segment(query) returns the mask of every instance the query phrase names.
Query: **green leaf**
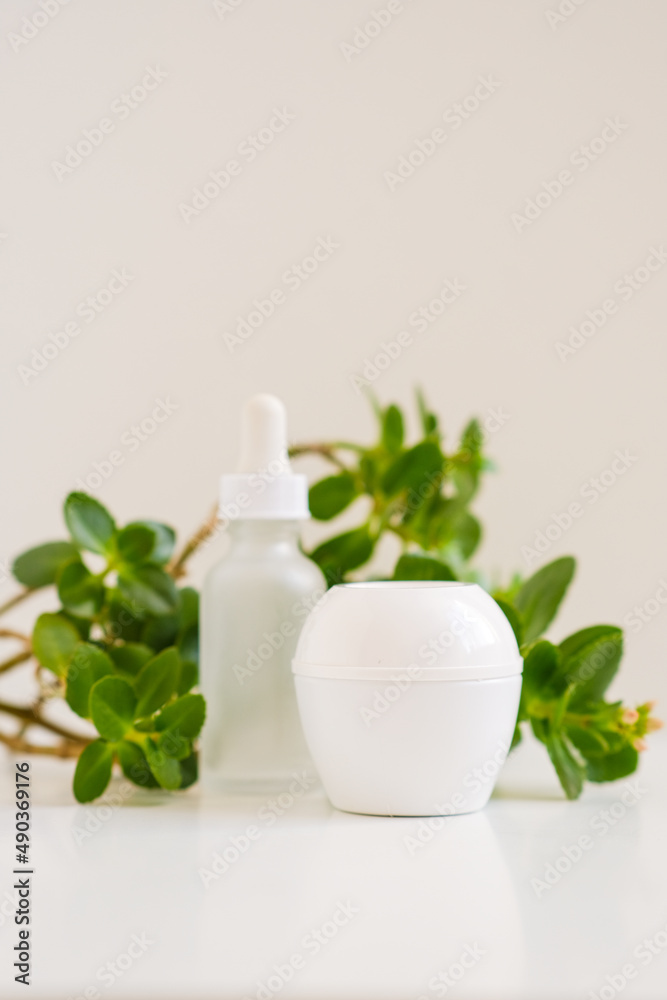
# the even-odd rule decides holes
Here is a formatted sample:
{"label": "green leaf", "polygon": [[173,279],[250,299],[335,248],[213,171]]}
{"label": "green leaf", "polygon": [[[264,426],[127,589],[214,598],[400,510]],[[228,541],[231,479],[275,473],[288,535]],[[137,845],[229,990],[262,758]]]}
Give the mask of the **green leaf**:
{"label": "green leaf", "polygon": [[36,589],[55,583],[58,570],[62,565],[78,555],[78,549],[70,541],[56,541],[42,544],[23,553],[16,558],[12,566],[12,572],[17,581],[31,589]]}
{"label": "green leaf", "polygon": [[190,587],[184,587],[179,590],[179,626],[182,631],[194,625],[198,625],[199,615],[199,595],[196,590]]}
{"label": "green leaf", "polygon": [[187,759],[178,762],[181,775],[180,789],[183,790],[194,784],[198,779],[198,754],[194,751]]}
{"label": "green leaf", "polygon": [[154,650],[146,645],[139,643],[125,643],[124,645],[111,647],[109,650],[109,655],[116,668],[131,676],[136,676],[145,664],[155,655]]}
{"label": "green leaf", "polygon": [[595,782],[603,782],[614,781],[627,776],[635,771],[638,765],[638,751],[628,743],[624,748],[617,752],[600,757],[588,757],[586,764],[586,773],[589,780]]}
{"label": "green leaf", "polygon": [[137,524],[131,524],[119,531],[116,542],[118,553],[123,563],[135,563],[148,560],[151,553],[155,547],[156,539],[154,532],[145,525]]}
{"label": "green leaf", "polygon": [[174,581],[159,567],[148,564],[123,568],[119,574],[118,581],[118,586],[122,594],[128,599],[135,602],[142,609],[156,615],[163,615],[168,614],[176,610],[178,602],[178,594]]}
{"label": "green leaf", "polygon": [[382,422],[382,445],[391,453],[395,453],[399,451],[403,445],[404,435],[404,423],[403,416],[400,410],[397,406],[392,404],[386,408],[383,415]]}
{"label": "green leaf", "polygon": [[566,687],[566,683],[560,676],[560,657],[558,648],[546,640],[541,640],[531,647],[524,659],[523,678],[523,692],[527,698],[536,697],[542,701],[555,697],[563,693]]}
{"label": "green leaf", "polygon": [[199,677],[198,664],[191,660],[183,659],[181,663],[181,668],[177,684],[177,695],[183,695],[190,691],[193,687],[197,685]]}
{"label": "green leaf", "polygon": [[198,736],[204,723],[206,712],[206,706],[203,696],[199,694],[186,694],[164,708],[156,718],[155,725],[156,731],[161,732],[169,731],[192,740]]}
{"label": "green leaf", "polygon": [[601,625],[587,628],[576,633],[564,640],[560,646],[563,661],[562,670],[569,683],[576,686],[571,699],[571,705],[576,708],[590,701],[598,701],[602,698],[618,669],[623,653],[623,631],[615,626]]}
{"label": "green leaf", "polygon": [[122,678],[113,676],[103,678],[95,683],[90,692],[90,709],[93,722],[101,736],[112,741],[121,740],[132,727],[132,723],[137,716],[137,700],[130,684]]}
{"label": "green leaf", "polygon": [[124,740],[116,744],[116,751],[124,776],[139,787],[150,788],[158,788],[159,785],[153,774],[143,751],[138,744]]}
{"label": "green leaf", "polygon": [[181,784],[181,770],[178,759],[169,756],[162,750],[150,743],[146,747],[146,756],[152,772],[161,787],[170,790],[174,790],[179,788]]}
{"label": "green leaf", "polygon": [[578,798],[582,790],[585,773],[584,769],[573,756],[565,740],[558,733],[553,733],[546,739],[546,747],[562,786],[568,799],[572,800]]}
{"label": "green leaf", "polygon": [[352,476],[346,473],[324,478],[312,486],[309,492],[309,505],[312,516],[319,520],[329,520],[336,516],[350,504],[357,494],[355,482]]}
{"label": "green leaf", "polygon": [[178,636],[177,647],[182,658],[193,662],[198,663],[199,659],[199,627],[195,624],[190,626]]}
{"label": "green leaf", "polygon": [[175,691],[180,669],[180,657],[176,647],[169,647],[147,662],[136,677],[135,684],[135,689],[138,699],[137,709],[135,719],[151,715],[164,705]]}
{"label": "green leaf", "polygon": [[540,637],[554,618],[574,574],[576,565],[575,560],[571,557],[562,557],[544,567],[522,584],[515,597],[514,603],[521,614],[525,627],[524,642],[529,643]]}
{"label": "green leaf", "polygon": [[512,628],[518,645],[521,647],[523,643],[523,626],[520,614],[515,607],[501,598],[496,597],[495,600],[507,618]]}
{"label": "green leaf", "polygon": [[159,751],[176,760],[182,760],[187,758],[193,751],[192,740],[182,736],[178,733],[169,730],[159,734],[156,746]]}
{"label": "green leaf", "polygon": [[79,617],[64,609],[61,609],[58,613],[75,627],[81,639],[85,641],[89,641],[92,624],[92,620]]}
{"label": "green leaf", "polygon": [[465,504],[469,503],[477,491],[479,483],[479,479],[483,464],[481,453],[481,447],[483,443],[483,434],[479,422],[474,418],[466,426],[461,437],[458,454],[452,459],[450,471],[459,498]]}
{"label": "green leaf", "polygon": [[608,740],[606,739],[607,733],[603,734],[597,729],[592,726],[585,728],[578,726],[567,726],[567,738],[585,759],[604,756],[609,753],[610,749]]}
{"label": "green leaf", "polygon": [[417,490],[427,481],[431,481],[442,472],[444,458],[437,442],[426,440],[399,455],[392,463],[382,477],[382,489],[389,497],[405,489]]}
{"label": "green leaf", "polygon": [[363,492],[373,495],[378,487],[379,475],[379,465],[377,457],[373,454],[366,452],[360,456],[359,463],[359,471],[363,485]]}
{"label": "green leaf", "polygon": [[468,460],[472,460],[479,457],[483,441],[483,432],[479,422],[475,417],[467,423],[462,433],[459,446],[460,450],[467,456]]}
{"label": "green leaf", "polygon": [[73,784],[74,794],[78,802],[83,803],[89,802],[102,795],[111,778],[113,759],[113,749],[104,739],[98,739],[86,746],[78,760],[75,772]]}
{"label": "green leaf", "polygon": [[480,522],[469,512],[465,511],[456,520],[454,526],[454,541],[457,545],[464,560],[469,559],[477,548],[481,540],[482,531]]}
{"label": "green leaf", "polygon": [[144,609],[140,609],[134,602],[124,597],[118,589],[110,590],[108,616],[108,628],[115,639],[121,639],[129,642],[139,641],[146,624],[146,614]]}
{"label": "green leaf", "polygon": [[139,527],[151,530],[153,537],[153,546],[146,556],[146,560],[154,564],[163,565],[167,563],[173,554],[176,539],[176,535],[173,529],[167,525],[149,520],[143,520],[129,523],[125,530],[133,529]]}
{"label": "green leaf", "polygon": [[69,663],[67,674],[66,700],[75,713],[84,718],[90,718],[91,714],[90,705],[90,693],[94,684],[103,677],[113,674],[113,663],[107,654],[97,646],[87,643],[80,643],[75,650]]}
{"label": "green leaf", "polygon": [[451,568],[445,563],[432,557],[415,554],[404,554],[397,560],[392,579],[398,581],[414,581],[418,580],[433,581],[455,581],[456,577]]}
{"label": "green leaf", "polygon": [[38,617],[33,631],[32,640],[33,649],[36,657],[41,665],[51,670],[59,676],[64,676],[71,656],[80,641],[79,633],[73,624],[57,613],[44,613]]}
{"label": "green leaf", "polygon": [[160,651],[177,643],[179,632],[179,618],[177,614],[170,614],[149,618],[144,625],[140,634],[141,641],[156,651]]}
{"label": "green leaf", "polygon": [[368,561],[373,551],[374,542],[366,525],[334,537],[317,547],[309,556],[321,567],[325,574],[335,579]]}
{"label": "green leaf", "polygon": [[417,389],[416,394],[417,404],[423,431],[424,435],[428,437],[436,432],[438,427],[438,421],[436,415],[429,410],[421,389]]}
{"label": "green leaf", "polygon": [[100,611],[104,603],[105,593],[104,585],[100,579],[94,576],[77,556],[77,559],[65,564],[61,569],[58,576],[58,595],[63,605],[69,612],[82,618],[94,618]]}
{"label": "green leaf", "polygon": [[79,492],[73,492],[66,499],[64,509],[65,522],[72,537],[77,544],[87,550],[101,554],[111,554],[116,529],[113,519],[106,509],[96,500],[87,494]]}

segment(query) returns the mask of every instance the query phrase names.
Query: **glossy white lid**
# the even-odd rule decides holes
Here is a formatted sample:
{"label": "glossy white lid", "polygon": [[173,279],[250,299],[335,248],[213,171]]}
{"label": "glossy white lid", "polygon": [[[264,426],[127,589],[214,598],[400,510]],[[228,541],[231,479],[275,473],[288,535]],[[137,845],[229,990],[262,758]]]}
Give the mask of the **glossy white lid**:
{"label": "glossy white lid", "polygon": [[335,585],[312,610],[301,632],[293,663],[294,674],[329,678],[392,679],[406,675],[412,680],[478,680],[510,676],[522,673],[522,661],[513,631],[505,615],[492,597],[476,584],[433,581],[395,582],[391,581]]}

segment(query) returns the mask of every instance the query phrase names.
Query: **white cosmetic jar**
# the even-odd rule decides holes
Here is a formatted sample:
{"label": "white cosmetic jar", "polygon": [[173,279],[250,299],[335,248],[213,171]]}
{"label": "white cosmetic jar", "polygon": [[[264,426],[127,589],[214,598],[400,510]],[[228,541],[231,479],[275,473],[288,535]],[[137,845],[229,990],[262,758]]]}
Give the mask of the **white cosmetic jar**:
{"label": "white cosmetic jar", "polygon": [[520,698],[523,664],[512,628],[497,603],[479,585],[456,582],[363,582],[332,587],[305,621],[292,666],[301,720],[309,748],[331,804],[344,811],[387,816],[432,816],[472,812],[485,806],[511,744]]}

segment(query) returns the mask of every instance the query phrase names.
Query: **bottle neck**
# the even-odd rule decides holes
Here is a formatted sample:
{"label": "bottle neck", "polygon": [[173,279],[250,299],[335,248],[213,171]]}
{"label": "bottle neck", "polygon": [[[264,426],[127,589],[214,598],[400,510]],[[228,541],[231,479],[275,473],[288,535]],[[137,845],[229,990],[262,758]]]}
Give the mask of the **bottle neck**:
{"label": "bottle neck", "polygon": [[268,547],[290,550],[298,548],[301,524],[301,520],[287,519],[239,519],[231,522],[228,529],[231,544],[236,549],[264,549]]}

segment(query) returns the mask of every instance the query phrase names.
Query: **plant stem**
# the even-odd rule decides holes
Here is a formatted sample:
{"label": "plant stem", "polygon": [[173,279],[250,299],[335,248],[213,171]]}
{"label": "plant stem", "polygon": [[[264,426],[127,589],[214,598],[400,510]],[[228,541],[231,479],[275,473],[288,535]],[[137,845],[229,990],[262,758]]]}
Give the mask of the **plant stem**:
{"label": "plant stem", "polygon": [[0,742],[19,753],[55,756],[61,758],[69,758],[78,757],[84,748],[91,741],[75,742],[64,740],[56,745],[44,746],[30,743],[19,736],[10,736],[0,732]]}
{"label": "plant stem", "polygon": [[308,443],[294,446],[288,449],[289,457],[295,457],[299,455],[311,452],[318,453],[329,453],[336,450],[341,450],[352,451],[358,453],[362,453],[368,450],[368,448],[354,443],[342,441],[330,442]]}
{"label": "plant stem", "polygon": [[315,454],[326,459],[343,471],[349,471],[344,462],[336,455],[336,450],[342,450],[353,451],[358,454],[362,454],[366,449],[356,445],[344,442],[336,442],[332,443],[315,443],[293,446],[288,452],[290,457],[298,457],[307,454]]}
{"label": "plant stem", "polygon": [[7,611],[19,604],[33,593],[35,592],[35,588],[26,588],[20,592],[0,607],[0,615],[4,614]]}
{"label": "plant stem", "polygon": [[183,549],[179,555],[173,557],[166,569],[166,570],[174,579],[178,579],[185,574],[185,565],[187,561],[200,546],[210,537],[215,533],[216,528],[218,521],[218,505],[216,504],[211,511],[207,519],[202,525],[191,537],[186,543]]}
{"label": "plant stem", "polygon": [[85,746],[90,740],[44,718],[31,707],[20,706],[14,705],[0,701],[0,711],[19,719],[27,722],[31,725],[36,725],[41,727],[72,742],[76,742]]}
{"label": "plant stem", "polygon": [[30,636],[12,629],[0,628],[0,638],[14,638],[28,645],[32,644]]}
{"label": "plant stem", "polygon": [[0,664],[0,674],[1,674],[22,663],[30,659],[32,655],[32,650],[24,650]]}

